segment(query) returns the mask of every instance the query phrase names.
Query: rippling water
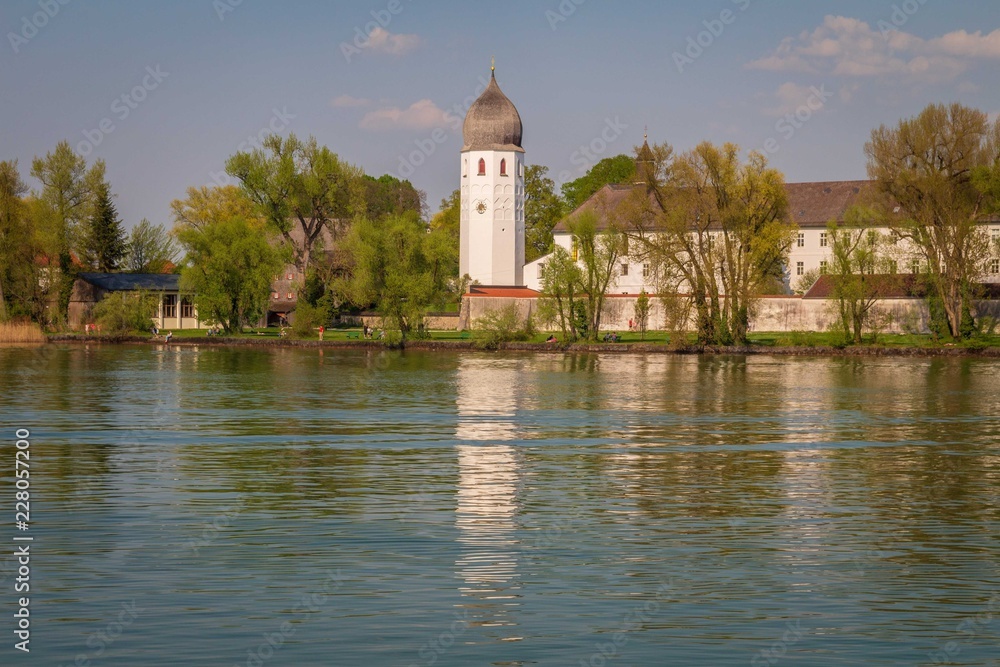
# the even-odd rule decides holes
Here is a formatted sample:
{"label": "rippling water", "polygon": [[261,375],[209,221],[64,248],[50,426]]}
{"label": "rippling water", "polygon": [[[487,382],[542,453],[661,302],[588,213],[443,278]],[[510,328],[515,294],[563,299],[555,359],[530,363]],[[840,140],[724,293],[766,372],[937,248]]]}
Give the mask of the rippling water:
{"label": "rippling water", "polygon": [[[0,420],[6,489],[12,487],[14,429],[31,429],[32,553],[31,565],[32,665],[342,665],[366,667],[452,665],[1000,665],[1000,363],[994,360],[446,354],[333,351],[51,346],[0,350]],[[3,609],[14,610],[12,559],[0,561]],[[6,665],[18,655],[9,629],[0,653]]]}

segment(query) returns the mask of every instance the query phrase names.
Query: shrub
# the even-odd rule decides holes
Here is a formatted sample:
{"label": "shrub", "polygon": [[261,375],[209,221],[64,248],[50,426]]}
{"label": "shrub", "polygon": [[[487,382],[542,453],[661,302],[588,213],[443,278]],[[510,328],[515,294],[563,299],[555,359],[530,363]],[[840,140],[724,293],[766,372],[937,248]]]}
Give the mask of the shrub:
{"label": "shrub", "polygon": [[124,334],[134,332],[145,332],[149,330],[153,323],[152,319],[157,309],[158,301],[157,297],[145,292],[118,292],[109,294],[94,306],[93,311],[94,318],[100,325],[104,333],[113,334]]}
{"label": "shrub", "polygon": [[487,312],[484,316],[475,322],[477,345],[482,348],[494,350],[499,348],[503,343],[528,340],[531,336],[531,331],[534,327],[530,315],[522,325],[520,314],[517,305],[513,303],[498,309]]}

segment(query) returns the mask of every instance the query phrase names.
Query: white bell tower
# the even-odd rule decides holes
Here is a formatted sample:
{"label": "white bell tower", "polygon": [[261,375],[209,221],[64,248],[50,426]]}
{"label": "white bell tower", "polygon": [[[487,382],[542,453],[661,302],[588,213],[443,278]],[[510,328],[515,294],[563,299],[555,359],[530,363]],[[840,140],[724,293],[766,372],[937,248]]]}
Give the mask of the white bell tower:
{"label": "white bell tower", "polygon": [[523,273],[525,252],[524,183],[524,151],[521,146],[522,124],[517,110],[500,89],[495,78],[495,67],[491,67],[492,75],[489,85],[468,111],[463,128],[464,143],[461,155],[461,174],[460,273],[485,286],[524,286]]}

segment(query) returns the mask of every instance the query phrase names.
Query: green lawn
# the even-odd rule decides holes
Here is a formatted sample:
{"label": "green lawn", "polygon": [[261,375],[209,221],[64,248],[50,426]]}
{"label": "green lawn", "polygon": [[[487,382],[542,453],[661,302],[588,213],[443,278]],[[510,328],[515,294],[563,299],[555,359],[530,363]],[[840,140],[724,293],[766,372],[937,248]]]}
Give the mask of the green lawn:
{"label": "green lawn", "polygon": [[[882,334],[873,342],[870,336],[866,336],[863,346],[874,346],[884,348],[931,348],[964,347],[976,349],[991,347],[1000,347],[1000,335],[984,336],[961,343],[935,341],[931,335],[893,334]],[[762,332],[750,334],[750,346],[766,348],[795,347],[843,347],[842,338],[839,334],[827,332]],[[665,345],[671,341],[669,335],[662,331],[648,331],[643,339],[638,332],[617,331],[619,344],[639,343]],[[324,341],[363,342],[362,328],[350,329],[335,328],[325,330]],[[431,331],[425,340],[465,342],[475,340],[475,332],[459,331]],[[276,327],[249,329],[231,338],[250,339],[280,339],[280,329]],[[161,335],[173,330],[173,340],[207,339],[207,330],[177,330],[163,329]],[[549,333],[538,333],[527,342],[545,343]],[[685,343],[693,346],[696,342],[693,334],[687,334]],[[319,340],[318,332],[314,331],[306,340]],[[291,328],[285,328],[291,340]],[[604,331],[597,343],[603,343]],[[562,341],[562,334],[556,334],[557,340]],[[78,334],[82,339],[86,334]]]}

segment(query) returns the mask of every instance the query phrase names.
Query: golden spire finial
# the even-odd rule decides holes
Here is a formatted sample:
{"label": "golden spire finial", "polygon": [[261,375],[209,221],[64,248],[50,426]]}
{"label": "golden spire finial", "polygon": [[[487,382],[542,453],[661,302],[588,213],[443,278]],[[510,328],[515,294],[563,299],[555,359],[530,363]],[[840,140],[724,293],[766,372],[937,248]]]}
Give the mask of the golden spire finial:
{"label": "golden spire finial", "polygon": [[644,127],[644,140],[647,140],[648,138],[648,125]]}
{"label": "golden spire finial", "polygon": [[491,56],[491,72],[495,72],[495,56]]}

